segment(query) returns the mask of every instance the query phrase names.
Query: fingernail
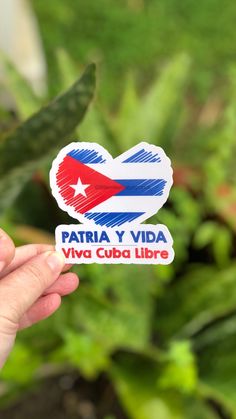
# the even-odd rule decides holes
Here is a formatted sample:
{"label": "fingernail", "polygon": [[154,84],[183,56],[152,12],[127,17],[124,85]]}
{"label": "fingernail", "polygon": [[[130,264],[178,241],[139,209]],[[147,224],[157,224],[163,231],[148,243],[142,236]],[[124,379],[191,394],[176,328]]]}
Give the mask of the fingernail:
{"label": "fingernail", "polygon": [[52,271],[52,272],[57,273],[61,272],[65,264],[65,259],[63,255],[61,253],[57,252],[53,252],[47,257],[47,261],[46,259],[48,265]]}

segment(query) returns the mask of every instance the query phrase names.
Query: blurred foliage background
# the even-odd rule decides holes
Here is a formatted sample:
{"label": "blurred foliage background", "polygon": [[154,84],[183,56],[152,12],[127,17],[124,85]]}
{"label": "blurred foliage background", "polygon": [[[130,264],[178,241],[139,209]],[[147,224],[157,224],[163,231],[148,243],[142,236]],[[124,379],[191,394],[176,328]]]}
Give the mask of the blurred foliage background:
{"label": "blurred foliage background", "polygon": [[[49,319],[19,334],[15,348],[1,375],[0,388],[0,418],[41,417],[96,419],[236,419],[236,189],[235,166],[236,138],[236,3],[229,0],[181,0],[91,0],[43,1],[0,0],[1,47],[0,74],[0,223],[18,244],[37,242],[53,243],[55,225],[75,222],[59,209],[50,192],[48,181],[48,173],[52,160],[62,146],[77,138],[86,141],[96,141],[103,145],[115,156],[141,140],[162,146],[173,162],[175,181],[168,202],[150,222],[166,224],[174,238],[176,258],[170,266],[80,266],[76,268],[81,280],[80,289],[73,295],[66,298],[59,312]],[[8,25],[4,25],[6,3],[11,6]],[[19,20],[12,32],[12,15]],[[26,30],[18,31],[25,21]]]}

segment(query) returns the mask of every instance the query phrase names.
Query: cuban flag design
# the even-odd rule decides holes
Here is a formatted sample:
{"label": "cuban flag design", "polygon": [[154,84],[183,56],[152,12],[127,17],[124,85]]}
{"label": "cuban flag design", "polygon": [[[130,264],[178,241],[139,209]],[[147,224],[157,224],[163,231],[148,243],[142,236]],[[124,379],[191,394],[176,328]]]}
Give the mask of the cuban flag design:
{"label": "cuban flag design", "polygon": [[73,142],[61,150],[53,163],[50,173],[50,183],[53,194],[62,210],[67,211],[69,215],[83,223],[94,223],[99,226],[110,227],[139,224],[154,215],[163,206],[167,199],[173,182],[173,173],[169,159],[161,148],[144,142],[140,143],[114,159],[103,147],[95,143],[81,142]]}

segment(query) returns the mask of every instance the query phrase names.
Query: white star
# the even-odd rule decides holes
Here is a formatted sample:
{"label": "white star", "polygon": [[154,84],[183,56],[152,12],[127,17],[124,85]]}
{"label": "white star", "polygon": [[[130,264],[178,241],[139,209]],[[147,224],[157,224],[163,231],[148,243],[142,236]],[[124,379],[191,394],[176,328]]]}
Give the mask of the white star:
{"label": "white star", "polygon": [[82,179],[78,178],[77,184],[71,185],[69,186],[75,190],[74,194],[74,198],[75,197],[80,194],[81,194],[86,197],[87,197],[87,195],[85,191],[85,189],[89,187],[91,185],[87,184],[82,184],[81,180]]}

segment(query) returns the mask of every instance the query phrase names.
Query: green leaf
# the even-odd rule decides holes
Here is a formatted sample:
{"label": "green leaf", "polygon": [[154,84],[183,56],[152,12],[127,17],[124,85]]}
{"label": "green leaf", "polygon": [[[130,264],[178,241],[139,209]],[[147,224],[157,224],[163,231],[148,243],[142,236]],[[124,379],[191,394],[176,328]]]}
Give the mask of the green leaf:
{"label": "green leaf", "polygon": [[70,56],[65,49],[59,48],[56,52],[56,56],[59,70],[60,74],[60,78],[61,84],[64,89],[67,89],[71,84],[76,77],[78,72],[78,70],[74,62]]}
{"label": "green leaf", "polygon": [[140,140],[146,140],[160,144],[163,131],[172,115],[173,111],[176,111],[181,95],[183,94],[190,66],[190,62],[189,57],[184,54],[180,54],[173,59],[165,68],[152,86],[150,90],[144,98],[144,99],[138,102],[135,113],[133,110],[135,103],[134,93],[130,93],[132,101],[132,117],[130,113],[130,120],[128,125],[127,123],[125,132],[121,133],[120,132],[122,144],[125,149],[135,144]]}
{"label": "green leaf", "polygon": [[230,253],[232,249],[232,242],[233,236],[230,230],[226,227],[218,223],[212,221],[208,221],[201,224],[196,232],[194,239],[194,245],[198,248],[203,248],[206,246],[211,244],[214,256],[216,261],[218,265],[223,267],[230,263]]}
{"label": "green leaf", "polygon": [[[236,343],[235,332],[227,335],[224,332],[222,335],[218,334],[218,339],[207,345],[206,344],[198,351],[199,371],[200,377],[203,387],[202,387],[205,397],[210,397],[217,400],[226,406],[231,412],[229,412],[233,415],[228,417],[236,418],[236,400],[235,396],[236,380],[236,362],[235,351]],[[222,328],[217,330],[220,334],[222,332]],[[233,321],[235,324],[235,316]]]}
{"label": "green leaf", "polygon": [[186,394],[191,393],[196,389],[197,385],[197,369],[196,365],[195,358],[191,350],[190,343],[187,341],[175,341],[171,343],[169,350],[165,356],[167,360],[167,364],[163,368],[161,375],[158,379],[158,383],[160,388],[167,389],[175,388]]}
{"label": "green leaf", "polygon": [[223,267],[227,265],[231,262],[230,258],[230,254],[233,246],[233,235],[231,231],[227,227],[223,226],[219,226],[217,234],[213,243],[213,248],[214,256],[216,261],[219,266]]}
{"label": "green leaf", "polygon": [[1,197],[0,206],[0,213],[4,211],[13,201],[33,172],[42,165],[42,161],[51,156],[53,152],[57,150],[69,141],[69,137],[82,119],[93,96],[95,85],[95,67],[92,63],[86,70],[81,79],[74,84],[69,90],[60,96],[46,107],[41,110],[16,129],[10,136],[5,138],[0,144],[0,193]]}
{"label": "green leaf", "polygon": [[167,390],[165,391],[158,386],[157,382],[160,375],[160,366],[141,357],[129,356],[122,356],[116,363],[111,365],[110,373],[117,392],[128,414],[131,419],[197,419],[201,418],[208,419],[216,419],[218,416],[213,413],[210,409],[197,395],[193,396],[180,396],[180,392]]}
{"label": "green leaf", "polygon": [[152,315],[153,303],[151,292],[152,281],[150,275],[150,267],[139,267],[139,277],[137,274],[136,268],[132,266],[125,267],[117,265],[118,266],[111,266],[101,267],[101,274],[99,275],[100,267],[96,267],[96,270],[89,270],[95,273],[91,279],[91,285],[80,289],[80,303],[74,307],[73,319],[78,319],[77,323],[97,340],[102,341],[104,346],[110,350],[112,350],[124,347],[134,350],[145,350],[149,343],[150,333],[150,320]]}
{"label": "green leaf", "polygon": [[93,378],[100,372],[106,370],[109,364],[109,355],[105,349],[101,342],[95,340],[89,335],[80,331],[76,332],[72,330],[69,330],[63,333],[64,340],[64,344],[58,352],[53,357],[53,359],[71,363],[74,366],[79,367],[82,373],[88,378]]}
{"label": "green leaf", "polygon": [[212,266],[207,266],[201,267],[193,266],[186,275],[173,284],[159,300],[157,304],[157,311],[156,326],[158,331],[164,339],[173,336],[184,337],[191,336],[213,321],[228,314],[235,308],[236,300],[236,267],[233,263],[228,269],[220,270]]}
{"label": "green leaf", "polygon": [[[138,109],[140,105],[139,99],[137,94],[135,86],[135,82],[133,74],[128,74],[125,82],[123,95],[121,99],[121,102],[118,114],[113,123],[115,132],[118,139],[124,138],[123,151],[127,148],[125,142],[127,138],[126,132],[130,132],[130,125],[136,116]],[[140,139],[138,138],[135,140],[137,141]]]}
{"label": "green leaf", "polygon": [[158,375],[158,369],[153,363],[145,362],[140,358],[140,362],[135,363],[134,359],[117,363],[111,367],[111,376],[119,396],[131,419],[148,419],[152,418],[165,419],[183,419],[178,401],[174,398],[163,397],[163,392],[158,392],[156,383]]}
{"label": "green leaf", "polygon": [[202,248],[206,246],[211,243],[218,230],[218,224],[215,222],[211,221],[207,221],[207,222],[201,224],[197,230],[194,237],[194,243],[195,247],[200,248]]}
{"label": "green leaf", "polygon": [[112,154],[113,152],[115,157],[117,149],[115,139],[112,134],[111,129],[108,123],[107,119],[103,112],[96,106],[91,106],[90,111],[86,115],[83,121],[80,125],[77,130],[79,137],[81,141],[87,141],[96,142],[101,145],[108,150]]}

